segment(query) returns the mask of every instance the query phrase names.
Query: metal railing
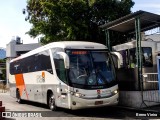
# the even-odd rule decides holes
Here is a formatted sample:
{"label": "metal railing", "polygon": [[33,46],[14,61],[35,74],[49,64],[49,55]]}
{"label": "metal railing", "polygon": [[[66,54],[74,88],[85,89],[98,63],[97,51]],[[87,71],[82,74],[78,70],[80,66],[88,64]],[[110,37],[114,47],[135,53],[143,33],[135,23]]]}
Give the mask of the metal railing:
{"label": "metal railing", "polygon": [[143,101],[152,102],[154,102],[159,103],[160,101],[159,87],[158,84],[158,73],[144,73],[146,74],[142,74],[143,80],[142,87],[143,85],[142,92],[143,96],[142,97]]}
{"label": "metal railing", "polygon": [[141,75],[143,76],[143,82],[152,83],[156,82],[157,84],[158,80],[158,73],[145,73]]}

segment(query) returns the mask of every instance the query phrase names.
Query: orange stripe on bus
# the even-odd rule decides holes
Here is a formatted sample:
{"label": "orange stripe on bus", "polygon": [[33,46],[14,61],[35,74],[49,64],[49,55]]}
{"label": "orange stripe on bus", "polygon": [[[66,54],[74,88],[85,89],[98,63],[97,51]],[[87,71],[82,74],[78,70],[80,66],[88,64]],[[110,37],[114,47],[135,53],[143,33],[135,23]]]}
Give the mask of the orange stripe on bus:
{"label": "orange stripe on bus", "polygon": [[21,97],[24,89],[25,90],[26,96],[28,100],[28,95],[26,89],[25,82],[24,81],[23,74],[16,74],[15,77],[16,82],[16,86],[19,90],[20,94]]}

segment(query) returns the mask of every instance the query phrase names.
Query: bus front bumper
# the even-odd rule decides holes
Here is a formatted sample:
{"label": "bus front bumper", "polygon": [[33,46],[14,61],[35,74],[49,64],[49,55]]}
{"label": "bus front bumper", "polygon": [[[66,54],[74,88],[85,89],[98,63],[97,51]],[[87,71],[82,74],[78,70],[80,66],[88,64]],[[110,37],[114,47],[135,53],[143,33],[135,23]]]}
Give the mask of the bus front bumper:
{"label": "bus front bumper", "polygon": [[108,98],[93,99],[85,99],[73,96],[72,95],[71,109],[73,110],[87,108],[100,107],[104,106],[108,106],[117,105],[118,103],[119,94],[118,93],[116,94],[115,95]]}

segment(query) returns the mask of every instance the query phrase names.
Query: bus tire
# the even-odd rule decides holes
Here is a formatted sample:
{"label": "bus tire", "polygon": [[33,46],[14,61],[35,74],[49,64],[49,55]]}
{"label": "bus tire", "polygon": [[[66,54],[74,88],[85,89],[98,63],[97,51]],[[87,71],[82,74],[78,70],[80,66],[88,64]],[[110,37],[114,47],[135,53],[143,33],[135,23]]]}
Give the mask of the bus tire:
{"label": "bus tire", "polygon": [[22,103],[22,98],[21,100],[19,89],[16,90],[16,95],[17,101],[18,103]]}
{"label": "bus tire", "polygon": [[50,94],[48,98],[48,105],[50,109],[50,110],[55,111],[56,111],[57,107],[55,103],[55,98],[53,94]]}

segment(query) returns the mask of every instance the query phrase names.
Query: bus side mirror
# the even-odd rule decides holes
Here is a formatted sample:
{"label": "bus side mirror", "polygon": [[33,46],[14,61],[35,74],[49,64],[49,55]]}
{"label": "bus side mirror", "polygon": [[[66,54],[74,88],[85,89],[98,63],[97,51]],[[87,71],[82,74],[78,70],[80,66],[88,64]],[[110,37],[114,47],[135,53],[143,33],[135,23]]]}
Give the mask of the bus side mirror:
{"label": "bus side mirror", "polygon": [[69,58],[67,54],[63,52],[57,52],[56,54],[61,56],[64,61],[64,67],[67,69],[69,69]]}
{"label": "bus side mirror", "polygon": [[111,54],[113,61],[115,65],[115,69],[116,67],[117,69],[122,67],[123,66],[123,62],[122,55],[118,52],[111,52]]}

